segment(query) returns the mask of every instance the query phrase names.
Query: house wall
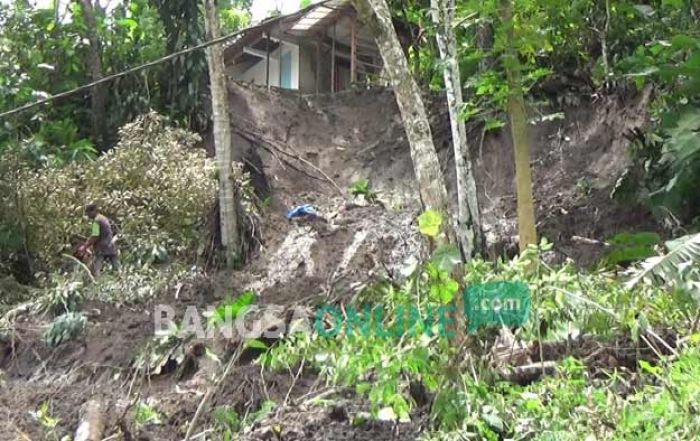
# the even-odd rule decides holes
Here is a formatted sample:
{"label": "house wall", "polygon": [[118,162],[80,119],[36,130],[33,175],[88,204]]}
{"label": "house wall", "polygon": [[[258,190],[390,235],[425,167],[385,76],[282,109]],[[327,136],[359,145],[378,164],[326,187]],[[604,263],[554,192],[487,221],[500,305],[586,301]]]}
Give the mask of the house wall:
{"label": "house wall", "polygon": [[331,60],[330,49],[323,46],[321,47],[320,60],[319,92],[326,93],[331,91]]}
{"label": "house wall", "polygon": [[[237,80],[248,82],[261,85],[266,85],[266,60],[262,59],[251,67],[243,70],[235,69],[241,65],[235,65],[232,73],[232,77]],[[270,55],[270,86],[279,87],[279,53],[276,51]]]}
{"label": "house wall", "polygon": [[[292,64],[291,75],[291,89],[299,89],[299,47],[294,44],[283,41],[281,47],[270,53],[270,85],[274,87],[280,87],[280,57],[282,54],[291,53],[291,60]],[[248,82],[261,85],[266,85],[266,59],[262,58],[259,61],[250,67],[238,64],[232,66],[229,71],[229,75],[236,80]]]}
{"label": "house wall", "polygon": [[307,94],[316,92],[316,58],[316,44],[312,42],[302,42],[299,46],[299,89],[301,93]]}

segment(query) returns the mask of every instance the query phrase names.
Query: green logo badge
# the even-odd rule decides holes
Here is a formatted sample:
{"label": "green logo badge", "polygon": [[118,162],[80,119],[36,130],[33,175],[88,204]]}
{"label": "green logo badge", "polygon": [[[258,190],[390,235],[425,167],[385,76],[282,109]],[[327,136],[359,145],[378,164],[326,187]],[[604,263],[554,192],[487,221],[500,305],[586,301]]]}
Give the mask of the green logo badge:
{"label": "green logo badge", "polygon": [[521,326],[527,322],[531,306],[531,298],[528,285],[522,282],[491,282],[468,287],[464,293],[464,302],[465,312],[469,322],[469,332],[474,333],[479,327],[484,325],[499,326],[504,325],[514,327]]}

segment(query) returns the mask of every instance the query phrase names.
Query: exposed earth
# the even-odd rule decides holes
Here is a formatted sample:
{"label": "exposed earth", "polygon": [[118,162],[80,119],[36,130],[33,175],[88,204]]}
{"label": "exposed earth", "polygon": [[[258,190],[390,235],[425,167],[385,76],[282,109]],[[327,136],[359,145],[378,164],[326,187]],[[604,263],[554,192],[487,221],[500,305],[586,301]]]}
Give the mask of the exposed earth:
{"label": "exposed earth", "polygon": [[[41,333],[50,320],[18,311],[13,319],[14,339],[0,344],[0,368],[3,376],[0,388],[0,440],[44,440],[45,433],[32,415],[47,399],[52,403],[51,414],[58,419],[57,438],[75,433],[84,403],[93,398],[107,408],[105,437],[121,432],[130,434],[119,439],[181,440],[206,390],[208,378],[219,366],[205,355],[200,341],[188,342],[180,369],[166,363],[159,375],[148,376],[133,367],[136,359],[153,337],[155,305],[170,304],[182,315],[189,304],[203,308],[247,288],[260,293],[262,303],[288,307],[349,299],[364,286],[382,277],[398,278],[407,258],[426,252],[414,221],[420,210],[407,141],[392,92],[381,89],[348,91],[334,95],[306,96],[231,83],[231,114],[235,132],[234,145],[252,176],[260,200],[267,200],[261,218],[261,244],[241,271],[204,273],[172,287],[149,303],[120,307],[95,301],[85,306],[90,324],[86,337],[51,350],[41,340]],[[644,208],[610,201],[609,195],[629,162],[625,132],[646,125],[649,91],[630,97],[602,97],[546,110],[545,114],[563,113],[563,118],[535,124],[532,138],[538,225],[539,233],[555,244],[553,260],[572,259],[583,267],[594,265],[605,250],[605,239],[628,229],[658,229]],[[266,400],[284,405],[255,424],[244,438],[252,440],[414,440],[427,424],[427,405],[417,409],[411,423],[357,422],[370,407],[349,391],[329,389],[308,369],[263,374],[252,351],[245,354],[210,401],[212,406],[231,405],[241,416],[259,409]],[[480,127],[471,126],[469,133],[481,191],[480,195],[491,258],[511,253],[516,242],[513,151],[506,129],[483,135]],[[432,128],[448,180],[450,194],[455,195],[447,111],[437,104],[432,106]],[[578,349],[588,351],[590,369],[613,363],[624,365],[650,353],[631,354],[583,341]],[[163,416],[161,424],[139,427],[133,417],[133,402],[152,399]],[[347,197],[347,188],[358,179],[368,179],[380,198],[375,205]],[[304,203],[316,205],[324,220],[291,222],[284,217],[291,206]],[[235,342],[216,341],[219,359],[224,364],[234,351]],[[561,348],[547,348],[545,359],[561,358]],[[214,416],[207,412],[198,423],[204,432]],[[319,397],[334,402],[329,406],[317,405]],[[217,439],[206,431],[197,439]]]}

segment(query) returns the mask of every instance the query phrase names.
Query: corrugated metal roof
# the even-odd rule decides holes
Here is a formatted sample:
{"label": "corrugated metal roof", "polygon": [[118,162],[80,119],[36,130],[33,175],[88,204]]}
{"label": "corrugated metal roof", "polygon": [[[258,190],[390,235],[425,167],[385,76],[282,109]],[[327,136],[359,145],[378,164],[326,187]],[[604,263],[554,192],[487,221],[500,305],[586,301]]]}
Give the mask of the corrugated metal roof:
{"label": "corrugated metal roof", "polygon": [[320,4],[305,14],[291,27],[291,31],[307,31],[315,26],[326,18],[335,11],[346,6],[351,0],[330,0]]}

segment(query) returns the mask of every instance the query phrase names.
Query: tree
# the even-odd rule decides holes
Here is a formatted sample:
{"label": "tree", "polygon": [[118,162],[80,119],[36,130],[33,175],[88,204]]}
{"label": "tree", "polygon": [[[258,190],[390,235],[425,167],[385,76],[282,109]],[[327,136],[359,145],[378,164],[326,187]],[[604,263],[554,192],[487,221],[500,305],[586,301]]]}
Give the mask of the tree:
{"label": "tree", "polygon": [[484,242],[481,226],[476,184],[473,172],[473,166],[470,151],[466,137],[466,127],[464,121],[459,118],[459,111],[463,104],[461,80],[459,66],[457,59],[456,38],[453,28],[454,24],[455,0],[431,0],[431,10],[433,21],[437,30],[436,37],[443,67],[444,80],[450,119],[455,159],[457,191],[457,221],[456,236],[460,246],[463,257],[468,259],[478,253],[483,246]]}
{"label": "tree", "polygon": [[[355,0],[355,7],[362,19],[372,31],[383,60],[385,70],[389,76],[403,121],[410,147],[413,164],[419,188],[422,203],[425,209],[433,209],[443,214],[448,220],[448,198],[436,150],[434,145],[426,111],[417,85],[410,72],[407,61],[392,23],[391,14],[385,0]],[[448,237],[454,236],[450,230]]]}
{"label": "tree", "polygon": [[501,0],[502,12],[502,23],[505,28],[506,43],[503,59],[503,63],[507,78],[508,88],[508,97],[507,104],[515,158],[519,246],[522,253],[529,245],[537,243],[530,160],[530,143],[522,85],[521,68],[517,52],[514,47],[515,43],[512,0]]}
{"label": "tree", "polygon": [[[221,45],[211,45],[207,50],[212,107],[214,144],[219,171],[219,199],[221,230],[221,238],[228,266],[233,266],[239,257],[241,249],[241,241],[239,233],[234,184],[232,177],[232,148],[230,123],[227,105],[228,98],[224,68],[223,55]],[[219,37],[219,20],[216,5],[216,0],[205,0],[205,24],[207,40],[211,40]]]}
{"label": "tree", "polygon": [[[83,15],[86,27],[86,32],[89,44],[87,59],[92,81],[97,81],[103,77],[103,72],[101,56],[101,43],[99,38],[97,29],[96,12],[91,0],[81,0]],[[92,86],[91,93],[91,100],[92,138],[96,145],[100,147],[104,147],[105,126],[106,112],[106,93],[105,84]]]}

